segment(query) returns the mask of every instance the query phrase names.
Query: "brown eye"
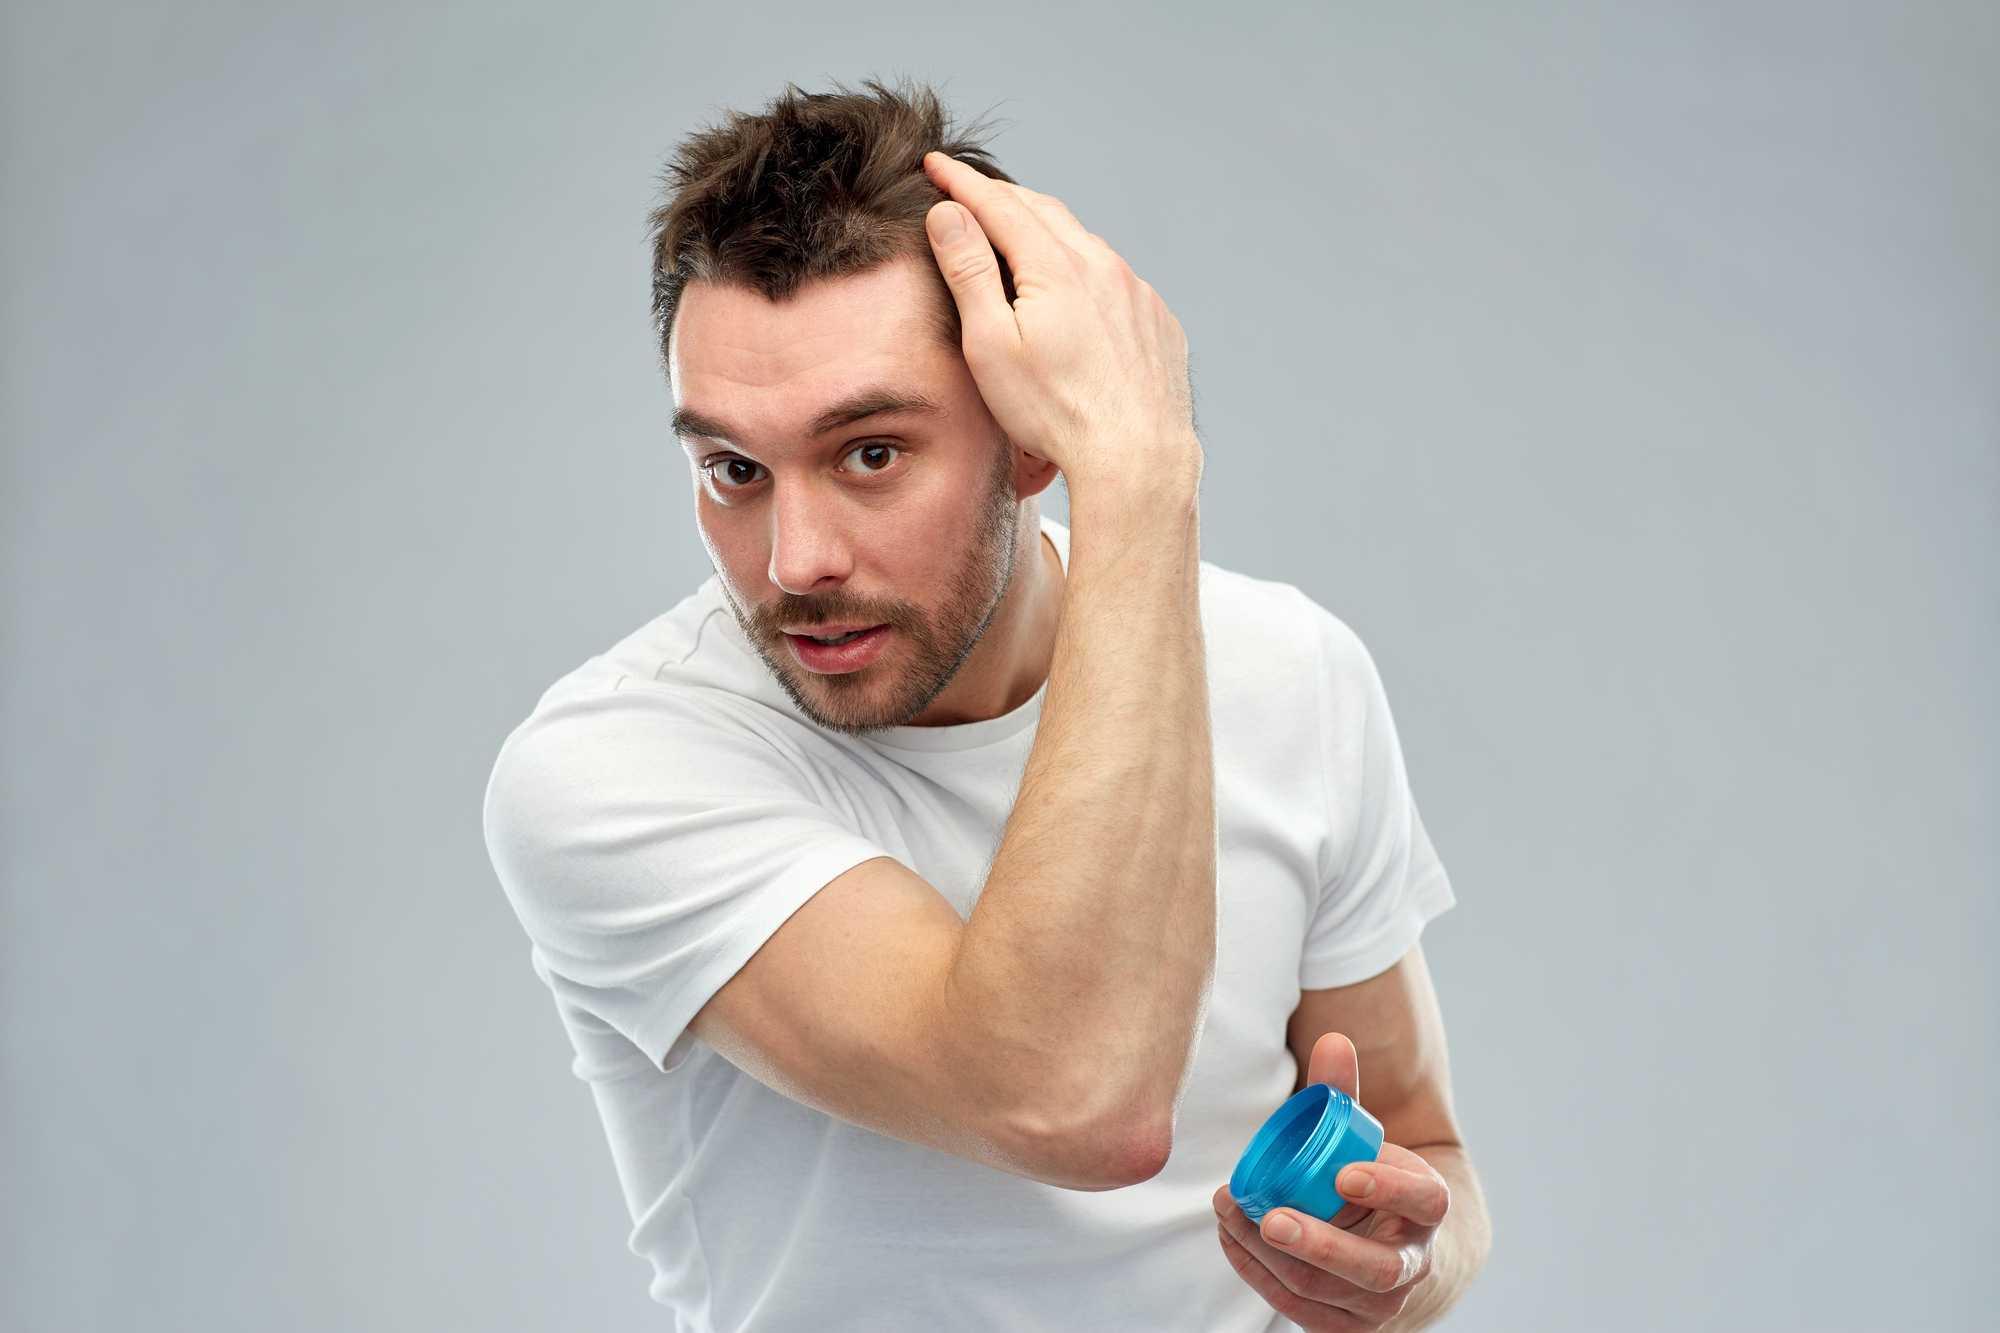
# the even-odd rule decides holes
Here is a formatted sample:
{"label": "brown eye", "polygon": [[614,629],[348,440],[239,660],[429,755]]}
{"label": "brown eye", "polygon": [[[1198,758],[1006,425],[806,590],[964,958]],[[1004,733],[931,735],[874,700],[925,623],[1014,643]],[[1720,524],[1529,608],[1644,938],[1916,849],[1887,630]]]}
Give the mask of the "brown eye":
{"label": "brown eye", "polygon": [[729,458],[716,461],[708,465],[709,474],[719,486],[726,488],[740,488],[761,479],[764,473],[762,466],[743,458]]}
{"label": "brown eye", "polygon": [[853,470],[867,472],[879,471],[888,466],[900,454],[900,450],[891,444],[873,443],[857,447],[847,455],[845,461]]}

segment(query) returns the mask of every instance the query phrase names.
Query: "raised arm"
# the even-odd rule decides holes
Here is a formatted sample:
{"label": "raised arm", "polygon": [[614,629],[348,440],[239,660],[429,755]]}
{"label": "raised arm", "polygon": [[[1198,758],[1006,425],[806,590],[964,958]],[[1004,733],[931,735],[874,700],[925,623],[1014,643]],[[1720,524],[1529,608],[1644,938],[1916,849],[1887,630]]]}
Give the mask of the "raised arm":
{"label": "raised arm", "polygon": [[[870,1129],[1049,1183],[1080,1189],[1116,1188],[1156,1174],[1171,1150],[1173,1112],[1213,967],[1215,908],[1213,771],[1198,590],[1197,489],[1202,463],[1191,420],[1182,330],[1155,293],[1055,200],[996,181],[934,153],[925,167],[950,196],[928,219],[933,251],[960,310],[965,358],[988,407],[1013,444],[1062,468],[1070,494],[1071,554],[1039,731],[982,896],[966,922],[923,880],[890,859],[871,861],[840,876],[795,913],[694,1019],[691,1030],[747,1072],[799,1101]],[[994,247],[1010,264],[1018,299],[1006,301]]]}

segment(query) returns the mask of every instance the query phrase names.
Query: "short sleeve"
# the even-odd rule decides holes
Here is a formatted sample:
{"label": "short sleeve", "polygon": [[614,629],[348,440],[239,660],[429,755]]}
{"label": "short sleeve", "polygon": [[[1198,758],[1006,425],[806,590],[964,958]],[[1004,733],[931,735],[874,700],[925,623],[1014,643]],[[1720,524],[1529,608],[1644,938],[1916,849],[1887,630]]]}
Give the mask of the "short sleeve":
{"label": "short sleeve", "polygon": [[1315,607],[1320,650],[1319,737],[1331,835],[1322,865],[1319,901],[1307,928],[1300,968],[1301,989],[1325,989],[1358,983],[1386,971],[1416,943],[1426,923],[1455,903],[1449,881],[1426,833],[1411,794],[1403,758],[1387,699],[1374,663],[1357,636],[1333,616]]}
{"label": "short sleeve", "polygon": [[505,743],[490,781],[485,804],[485,835],[496,872],[533,944],[537,968],[562,1000],[598,1018],[662,1065],[696,1013],[806,900],[845,870],[886,853],[839,818],[840,799],[806,755],[759,723],[756,704],[700,698],[704,692],[641,687],[603,689],[544,705]]}

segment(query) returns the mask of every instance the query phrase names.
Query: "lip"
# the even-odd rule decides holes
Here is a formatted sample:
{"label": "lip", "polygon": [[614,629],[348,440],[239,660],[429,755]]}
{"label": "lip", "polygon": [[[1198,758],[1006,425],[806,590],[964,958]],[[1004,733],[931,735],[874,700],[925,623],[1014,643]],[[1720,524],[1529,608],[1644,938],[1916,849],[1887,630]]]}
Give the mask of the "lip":
{"label": "lip", "polygon": [[844,644],[832,645],[823,644],[808,636],[785,631],[782,636],[794,657],[804,668],[817,674],[845,674],[867,667],[882,653],[893,630],[886,623],[868,627],[856,626],[813,626],[814,631],[821,636],[863,630],[858,637]]}

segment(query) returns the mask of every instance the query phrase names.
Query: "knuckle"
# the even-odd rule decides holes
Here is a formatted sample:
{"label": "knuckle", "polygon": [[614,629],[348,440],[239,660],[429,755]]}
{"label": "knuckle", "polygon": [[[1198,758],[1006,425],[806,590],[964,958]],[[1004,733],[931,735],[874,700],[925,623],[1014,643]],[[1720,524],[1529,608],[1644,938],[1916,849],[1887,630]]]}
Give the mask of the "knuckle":
{"label": "knuckle", "polygon": [[1435,1190],[1425,1185],[1420,1185],[1415,1188],[1399,1188],[1389,1193],[1384,1201],[1379,1205],[1422,1226],[1435,1226],[1443,1217],[1443,1201]]}
{"label": "knuckle", "polygon": [[1385,1323],[1400,1313],[1407,1302],[1407,1292],[1392,1292],[1368,1297],[1365,1304],[1367,1317],[1374,1323]]}
{"label": "knuckle", "polygon": [[1365,1269],[1363,1286],[1372,1292],[1383,1293],[1390,1292],[1403,1284],[1405,1265],[1400,1255],[1390,1255],[1369,1262]]}
{"label": "knuckle", "polygon": [[989,252],[981,253],[987,247],[965,247],[944,258],[939,267],[950,285],[957,286],[976,277],[984,271],[993,267]]}
{"label": "knuckle", "polygon": [[1375,1175],[1375,1188],[1365,1201],[1355,1205],[1361,1208],[1383,1212],[1396,1216],[1417,1220],[1411,1215],[1418,1207],[1417,1201],[1401,1182],[1389,1178],[1386,1171]]}
{"label": "knuckle", "polygon": [[1288,1287],[1280,1285],[1277,1291],[1266,1297],[1267,1301],[1275,1311],[1296,1322],[1300,1322],[1300,1317],[1306,1313],[1311,1303]]}
{"label": "knuckle", "polygon": [[992,210],[996,220],[1004,228],[1019,229],[1033,221],[1032,212],[1021,205],[1018,200],[1004,199],[996,202]]}
{"label": "knuckle", "polygon": [[1331,1237],[1318,1229],[1309,1232],[1295,1249],[1301,1259],[1322,1271],[1331,1268],[1336,1262]]}
{"label": "knuckle", "polygon": [[1062,216],[1069,216],[1069,210],[1062,200],[1050,194],[1036,192],[1029,195],[1029,199],[1038,209]]}
{"label": "knuckle", "polygon": [[1354,1286],[1337,1275],[1320,1269],[1315,1269],[1293,1287],[1303,1296],[1318,1303],[1329,1304],[1353,1294]]}

